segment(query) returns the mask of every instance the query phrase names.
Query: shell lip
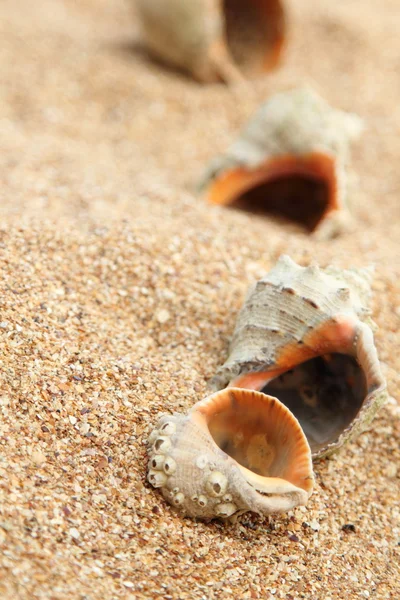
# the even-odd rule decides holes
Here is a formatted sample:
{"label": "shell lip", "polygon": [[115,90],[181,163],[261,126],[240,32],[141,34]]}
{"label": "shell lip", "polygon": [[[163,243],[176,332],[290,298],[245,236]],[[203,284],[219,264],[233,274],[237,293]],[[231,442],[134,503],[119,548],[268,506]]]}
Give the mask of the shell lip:
{"label": "shell lip", "polygon": [[[314,232],[325,218],[332,213],[340,212],[342,208],[339,203],[338,185],[337,160],[334,155],[328,152],[316,151],[304,155],[292,154],[285,154],[268,157],[260,164],[253,168],[240,165],[230,168],[217,171],[208,183],[203,185],[203,195],[208,203],[224,206],[231,206],[237,203],[245,194],[254,190],[263,185],[292,177],[305,177],[316,184],[323,183],[326,187],[326,196],[323,207],[320,202],[313,209],[315,213],[305,227]],[[251,210],[251,200],[248,200],[244,206]],[[263,206],[265,211],[269,210],[268,199]],[[279,212],[278,207],[275,212]]]}
{"label": "shell lip", "polygon": [[304,480],[307,483],[302,487],[296,486],[290,482],[279,477],[263,477],[254,473],[239,463],[238,467],[246,479],[248,483],[257,490],[257,492],[268,494],[282,494],[307,492],[311,492],[313,485],[313,478],[310,476],[305,477]]}

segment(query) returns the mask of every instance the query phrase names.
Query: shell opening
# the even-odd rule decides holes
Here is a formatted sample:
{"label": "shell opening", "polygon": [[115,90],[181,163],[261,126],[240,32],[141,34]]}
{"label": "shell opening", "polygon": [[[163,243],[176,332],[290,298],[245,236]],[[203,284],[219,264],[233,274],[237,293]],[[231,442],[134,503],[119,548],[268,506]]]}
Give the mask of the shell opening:
{"label": "shell opening", "polygon": [[260,72],[274,68],[278,62],[283,48],[285,23],[284,12],[281,0],[223,0],[223,11],[225,19],[225,34],[228,49],[232,58],[241,71],[249,75],[255,75]]}
{"label": "shell opening", "polygon": [[[206,420],[208,430],[217,446],[241,466],[243,475],[256,489],[273,493],[287,488],[292,491],[298,488],[309,491],[312,485],[310,480],[311,464],[310,451],[305,437],[297,421],[279,401],[266,395],[232,388],[228,388],[224,393],[217,394],[206,403],[201,411]],[[213,492],[222,496],[226,491],[222,487]]]}
{"label": "shell opening", "polygon": [[337,180],[333,158],[320,154],[313,153],[307,156],[286,156],[268,160],[258,168],[250,169],[242,167],[223,173],[214,180],[208,193],[209,200],[216,204],[229,205],[253,213],[274,215],[298,223],[308,230],[313,231],[330,211],[337,209]]}
{"label": "shell opening", "polygon": [[307,438],[313,453],[336,441],[343,432],[352,422],[363,405],[368,393],[369,384],[366,373],[354,357],[346,354],[334,353],[321,355],[306,361],[280,373],[277,377],[272,378],[268,372],[247,373],[234,381],[235,387],[251,388],[276,397],[293,413],[298,420]]}

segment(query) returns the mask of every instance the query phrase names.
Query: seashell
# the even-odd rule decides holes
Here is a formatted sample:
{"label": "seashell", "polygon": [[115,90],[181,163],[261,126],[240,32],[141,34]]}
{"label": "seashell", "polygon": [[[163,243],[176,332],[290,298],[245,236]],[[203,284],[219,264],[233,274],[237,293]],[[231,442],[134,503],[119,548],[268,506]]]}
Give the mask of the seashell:
{"label": "seashell", "polygon": [[332,453],[363,430],[370,422],[387,397],[385,380],[382,375],[371,329],[368,323],[368,310],[365,306],[370,294],[370,272],[366,270],[308,267],[301,267],[286,256],[282,256],[272,270],[252,288],[238,317],[228,357],[211,382],[213,389],[221,389],[228,385],[237,388],[253,389],[278,398],[297,418],[309,442],[313,457],[318,458]]}
{"label": "seashell", "polygon": [[149,51],[165,62],[189,72],[197,79],[204,82],[222,80],[228,82],[240,81],[246,76],[253,76],[272,69],[278,62],[284,45],[285,29],[285,16],[282,0],[136,0],[137,12],[141,26],[143,40]]}
{"label": "seashell", "polygon": [[214,159],[207,171],[200,186],[209,202],[221,205],[231,205],[255,212],[274,213],[299,223],[310,231],[318,230],[321,237],[332,237],[344,230],[349,224],[347,167],[350,141],[358,137],[362,129],[361,120],[355,115],[335,110],[314,92],[306,87],[277,94],[263,104],[225,154]]}
{"label": "seashell", "polygon": [[[155,487],[160,487],[165,499],[189,516],[203,518],[227,518],[249,510],[262,514],[267,514],[289,510],[296,506],[306,504],[313,487],[311,452],[305,436],[297,420],[279,400],[253,390],[227,388],[208,397],[194,405],[187,415],[162,416],[156,429],[161,432],[165,423],[175,425],[175,431],[170,438],[171,444],[160,472],[163,477],[155,477],[153,465],[155,455],[154,442],[150,447],[150,455],[148,481]],[[176,469],[166,474],[165,464],[172,459]]]}

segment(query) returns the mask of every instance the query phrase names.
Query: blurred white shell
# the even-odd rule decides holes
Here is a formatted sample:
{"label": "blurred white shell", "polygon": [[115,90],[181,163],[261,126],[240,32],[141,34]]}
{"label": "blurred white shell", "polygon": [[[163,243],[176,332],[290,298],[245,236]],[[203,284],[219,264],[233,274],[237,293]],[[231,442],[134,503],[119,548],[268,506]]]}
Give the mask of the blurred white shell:
{"label": "blurred white shell", "polygon": [[370,272],[366,270],[308,267],[302,267],[283,255],[272,270],[252,288],[238,317],[227,360],[210,383],[215,390],[229,385],[240,388],[255,389],[276,397],[287,406],[299,421],[306,435],[314,457],[320,457],[330,454],[359,433],[366,427],[387,397],[386,386],[380,367],[371,329],[367,323],[369,312],[365,305],[370,293]]}
{"label": "blurred white shell", "polygon": [[342,112],[332,108],[314,92],[306,87],[277,94],[265,102],[225,153],[212,161],[203,179],[201,186],[208,201],[222,205],[235,204],[249,209],[273,212],[304,224],[311,231],[318,230],[322,237],[330,237],[342,232],[349,220],[347,167],[350,141],[358,137],[362,129],[362,122],[356,115]]}
{"label": "blurred white shell", "polygon": [[201,81],[207,82],[221,79],[227,82],[239,81],[246,75],[253,75],[274,67],[278,61],[283,46],[285,23],[282,0],[135,0],[138,15],[141,25],[143,40],[150,52],[164,61],[187,71]]}
{"label": "blurred white shell", "polygon": [[189,516],[207,519],[219,517],[226,518],[248,511],[267,514],[289,510],[298,505],[305,505],[313,488],[313,478],[310,448],[298,422],[288,409],[276,399],[257,392],[240,389],[229,388],[210,396],[195,405],[187,415],[166,415],[161,418],[149,441],[149,462],[148,481],[155,487],[160,487],[166,500]]}

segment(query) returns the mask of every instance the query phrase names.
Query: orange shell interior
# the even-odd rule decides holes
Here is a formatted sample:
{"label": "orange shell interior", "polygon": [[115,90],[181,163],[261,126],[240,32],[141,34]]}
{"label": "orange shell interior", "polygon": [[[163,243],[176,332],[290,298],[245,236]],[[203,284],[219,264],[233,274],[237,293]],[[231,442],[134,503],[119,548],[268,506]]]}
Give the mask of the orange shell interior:
{"label": "orange shell interior", "polygon": [[276,399],[261,393],[242,389],[228,388],[203,401],[196,410],[204,416],[209,430],[216,444],[239,464],[254,473],[253,481],[259,479],[261,489],[267,489],[269,479],[272,487],[276,489],[277,483],[284,490],[286,481],[308,492],[312,489],[313,481],[310,449],[305,436],[297,420],[285,406]]}
{"label": "orange shell interior", "polygon": [[228,51],[236,64],[244,73],[253,74],[270,70],[276,67],[280,59],[285,42],[286,24],[285,13],[282,0],[222,0],[222,8],[225,18],[225,34]]}
{"label": "orange shell interior", "polygon": [[[315,152],[304,155],[285,155],[268,158],[261,166],[254,169],[250,169],[243,167],[234,168],[221,173],[212,181],[207,191],[206,195],[209,202],[220,205],[232,205],[242,198],[247,193],[264,184],[293,177],[305,177],[313,181],[323,183],[326,187],[326,196],[323,209],[319,214],[311,215],[310,229],[314,230],[323,219],[331,212],[339,209],[337,178],[334,159],[331,155]],[[272,198],[266,194],[263,200],[263,208],[267,213]],[[307,209],[307,199],[299,198],[298,202],[302,202],[305,212]],[[249,199],[245,205],[251,210],[251,200]]]}

